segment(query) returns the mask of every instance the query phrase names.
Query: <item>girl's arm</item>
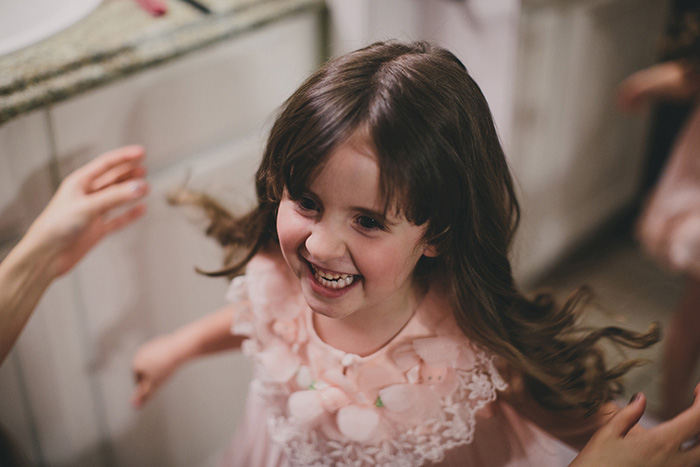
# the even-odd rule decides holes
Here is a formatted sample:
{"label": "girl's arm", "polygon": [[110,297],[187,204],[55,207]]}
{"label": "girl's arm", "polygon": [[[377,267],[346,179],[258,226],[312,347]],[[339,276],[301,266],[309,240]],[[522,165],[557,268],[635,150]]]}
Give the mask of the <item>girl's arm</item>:
{"label": "girl's arm", "polygon": [[631,113],[641,110],[645,105],[658,101],[680,102],[691,101],[697,97],[700,91],[700,75],[695,67],[683,60],[672,60],[659,63],[634,73],[625,79],[617,89],[617,105],[620,110]]}
{"label": "girl's arm", "polygon": [[[43,294],[53,280],[70,270],[81,258],[105,236],[129,224],[145,212],[144,204],[135,204],[148,193],[148,185],[144,178],[145,172],[143,165],[144,149],[139,146],[126,146],[101,155],[75,171],[65,178],[47,206],[31,226],[22,239],[0,264],[0,363],[4,360]],[[113,215],[112,211],[120,207],[126,209],[120,214]]]}
{"label": "girl's arm", "polygon": [[230,332],[235,307],[231,305],[220,309],[200,319],[182,327],[172,333],[157,337],[143,344],[137,351],[132,362],[132,370],[136,384],[131,403],[137,408],[143,405],[153,394],[180,366],[194,358],[227,350],[239,349],[245,337],[234,335]]}

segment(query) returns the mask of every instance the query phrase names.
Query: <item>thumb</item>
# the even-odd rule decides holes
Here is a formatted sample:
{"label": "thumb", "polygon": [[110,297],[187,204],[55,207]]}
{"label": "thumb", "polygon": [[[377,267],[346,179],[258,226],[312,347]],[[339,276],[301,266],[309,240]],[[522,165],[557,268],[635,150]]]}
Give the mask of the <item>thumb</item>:
{"label": "thumb", "polygon": [[148,400],[151,390],[151,383],[144,379],[140,379],[137,384],[132,395],[131,403],[133,407],[137,409],[142,407],[144,403]]}
{"label": "thumb", "polygon": [[627,406],[619,410],[610,420],[608,424],[613,433],[623,438],[639,421],[644,413],[646,406],[646,397],[641,393],[637,393],[632,398]]}

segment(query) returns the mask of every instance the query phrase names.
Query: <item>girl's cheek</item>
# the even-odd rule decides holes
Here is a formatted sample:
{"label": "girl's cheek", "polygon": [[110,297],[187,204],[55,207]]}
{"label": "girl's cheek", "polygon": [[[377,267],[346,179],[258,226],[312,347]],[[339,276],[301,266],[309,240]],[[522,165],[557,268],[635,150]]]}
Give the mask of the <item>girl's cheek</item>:
{"label": "girl's cheek", "polygon": [[290,231],[289,213],[284,201],[280,205],[277,214],[276,224],[277,230],[278,235],[280,243],[283,243],[284,239],[288,237],[289,229]]}
{"label": "girl's cheek", "polygon": [[296,212],[294,204],[291,202],[283,200],[280,204],[277,216],[277,231],[280,244],[283,250],[291,248],[296,249],[304,240],[304,231],[307,230],[306,223],[309,221]]}
{"label": "girl's cheek", "polygon": [[286,199],[282,199],[278,208],[277,213],[277,217],[276,221],[278,230],[284,230],[289,224],[292,216],[294,212],[294,206],[292,202]]}

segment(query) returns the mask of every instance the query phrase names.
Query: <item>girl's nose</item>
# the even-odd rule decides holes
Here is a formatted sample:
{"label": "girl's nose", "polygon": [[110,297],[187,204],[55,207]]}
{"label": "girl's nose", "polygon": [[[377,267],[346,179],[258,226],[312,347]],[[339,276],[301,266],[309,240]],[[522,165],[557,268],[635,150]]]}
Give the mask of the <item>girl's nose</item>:
{"label": "girl's nose", "polygon": [[323,262],[341,258],[345,255],[346,249],[344,241],[341,238],[333,229],[326,225],[319,223],[312,230],[305,242],[306,249],[316,261]]}

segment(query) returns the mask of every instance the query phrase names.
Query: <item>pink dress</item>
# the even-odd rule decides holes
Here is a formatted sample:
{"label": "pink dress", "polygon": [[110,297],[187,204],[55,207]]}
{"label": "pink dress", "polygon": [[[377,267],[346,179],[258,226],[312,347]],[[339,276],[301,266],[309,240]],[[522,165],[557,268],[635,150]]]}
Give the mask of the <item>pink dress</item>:
{"label": "pink dress", "polygon": [[249,336],[242,350],[253,359],[255,371],[247,402],[246,413],[224,461],[226,466],[416,466],[433,464],[463,466],[563,466],[558,446],[552,439],[497,398],[497,391],[507,387],[494,366],[492,355],[473,344],[460,332],[445,300],[429,291],[411,319],[394,339],[377,352],[364,357],[343,352],[324,343],[314,331],[311,312],[300,292],[298,281],[292,276],[282,258],[259,255],[249,263],[245,276],[233,280],[227,297],[237,306],[232,331],[236,334]]}

